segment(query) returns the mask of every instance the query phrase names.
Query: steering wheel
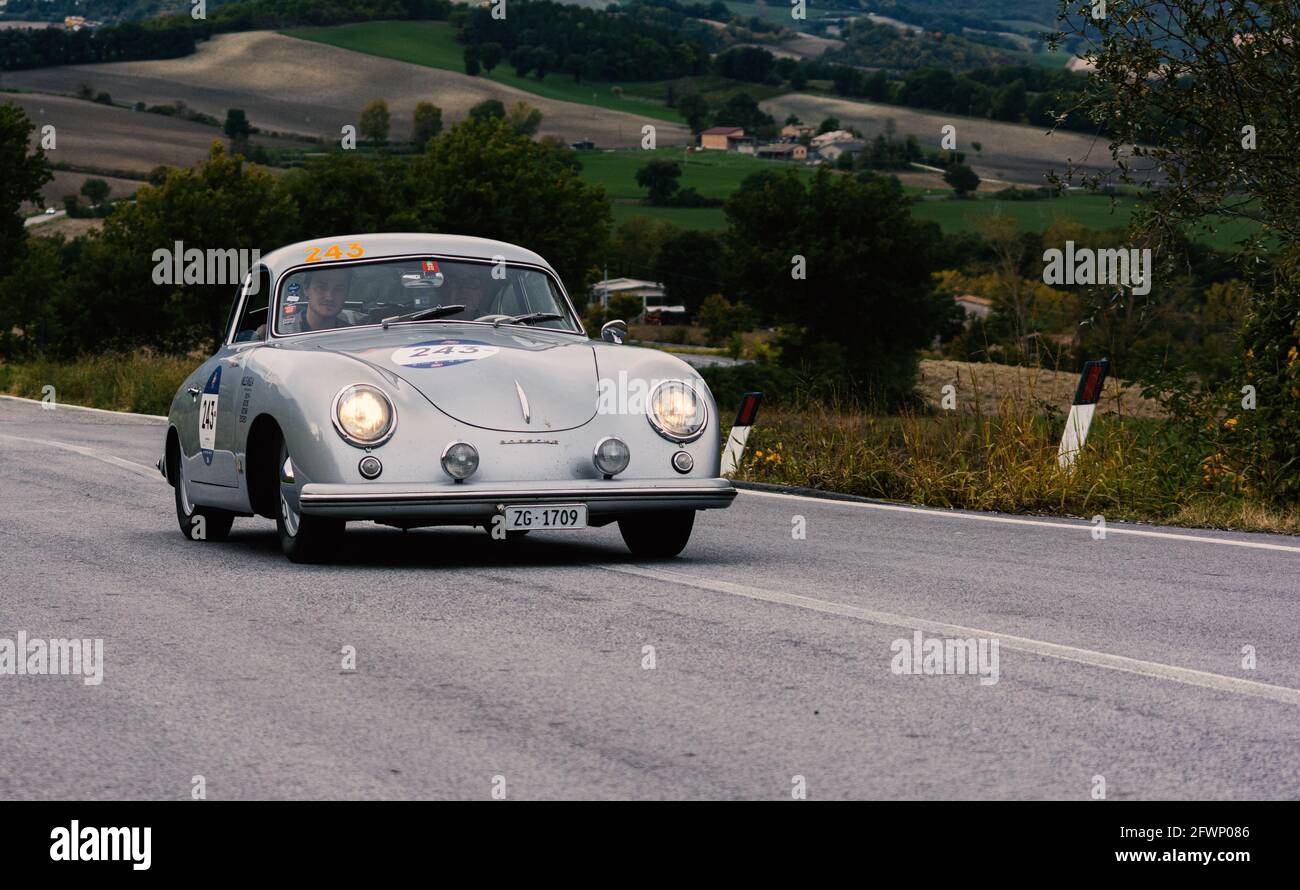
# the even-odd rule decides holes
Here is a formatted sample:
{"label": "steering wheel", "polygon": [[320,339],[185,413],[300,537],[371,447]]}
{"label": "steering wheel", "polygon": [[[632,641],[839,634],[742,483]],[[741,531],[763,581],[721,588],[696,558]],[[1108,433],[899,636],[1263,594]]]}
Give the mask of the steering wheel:
{"label": "steering wheel", "polygon": [[478,322],[488,322],[509,321],[513,316],[498,313],[496,314],[485,315],[475,319]]}

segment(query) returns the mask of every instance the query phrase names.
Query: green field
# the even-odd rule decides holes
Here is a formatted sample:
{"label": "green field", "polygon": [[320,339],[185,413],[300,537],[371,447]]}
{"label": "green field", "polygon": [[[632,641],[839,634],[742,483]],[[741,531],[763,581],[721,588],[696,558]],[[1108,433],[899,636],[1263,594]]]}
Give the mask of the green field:
{"label": "green field", "polygon": [[[666,220],[682,228],[715,231],[726,226],[721,208],[687,208],[649,207],[639,203],[647,195],[634,180],[637,170],[653,159],[681,161],[683,173],[679,181],[681,188],[693,187],[706,197],[724,199],[734,192],[746,177],[757,171],[786,169],[792,166],[785,162],[759,159],[749,155],[717,151],[685,153],[680,147],[646,152],[633,150],[581,152],[579,157],[583,166],[582,178],[591,183],[602,185],[613,202],[613,216],[616,224],[635,217]],[[813,172],[807,167],[795,166],[802,177],[811,178]]]}
{"label": "green field", "polygon": [[767,24],[781,26],[794,30],[803,31],[808,29],[808,21],[834,13],[815,9],[811,3],[806,10],[807,18],[803,20],[796,20],[792,17],[790,4],[774,0],[770,2],[736,2],[736,0],[724,0],[726,7],[734,14],[746,19],[756,17]]}
{"label": "green field", "polygon": [[1057,199],[1025,201],[1011,201],[985,197],[974,200],[942,200],[922,201],[913,205],[912,214],[915,219],[938,222],[945,232],[957,233],[977,230],[981,219],[997,215],[1012,217],[1025,230],[1042,231],[1054,223],[1063,220],[1077,223],[1089,229],[1101,230],[1126,227],[1136,202],[1131,198],[1116,198],[1113,203],[1109,197],[1097,195],[1073,194]]}
{"label": "green field", "polygon": [[[633,150],[581,152],[584,180],[604,187],[613,204],[615,222],[638,216],[668,220],[681,227],[715,230],[725,227],[721,208],[684,209],[648,207],[639,203],[647,193],[636,184],[635,173],[652,159],[680,161],[683,173],[679,181],[682,188],[693,187],[707,197],[724,199],[735,191],[746,177],[757,171],[795,169],[803,179],[812,178],[814,169],[730,152],[685,152],[680,148],[664,148],[651,153]],[[921,201],[911,206],[914,218],[937,222],[945,232],[975,231],[982,217],[999,214],[1013,217],[1024,230],[1042,231],[1059,219],[1070,220],[1090,229],[1101,230],[1126,226],[1136,201],[1124,196],[1112,201],[1103,195],[1070,194],[1057,200],[1011,201],[988,198],[964,201],[950,200]],[[904,187],[907,193],[934,193],[934,189]]]}
{"label": "green field", "polygon": [[787,162],[761,159],[745,154],[718,151],[686,152],[681,148],[663,148],[652,152],[634,150],[581,152],[579,156],[583,166],[583,179],[604,186],[609,197],[615,201],[645,198],[646,194],[635,182],[636,171],[652,160],[671,160],[680,162],[683,173],[678,181],[682,188],[693,187],[706,197],[725,198],[737,189],[746,177],[757,171],[794,169],[809,180],[813,174],[810,168],[792,165]]}
{"label": "green field", "polygon": [[[453,27],[446,22],[403,21],[399,22],[369,22],[332,27],[298,28],[283,31],[286,35],[363,53],[434,68],[464,73],[463,46],[455,41]],[[546,98],[605,108],[676,123],[684,123],[676,111],[651,98],[633,95],[638,89],[650,85],[633,82],[622,84],[578,82],[569,74],[551,73],[543,81],[532,77],[519,78],[504,60],[491,72],[478,75],[494,82],[518,88]]]}
{"label": "green field", "polygon": [[[694,187],[704,196],[725,199],[740,186],[745,177],[759,170],[784,169],[791,165],[735,153],[707,152],[685,154],[681,149],[661,149],[655,152],[617,151],[580,153],[584,180],[604,187],[613,204],[613,217],[616,224],[637,217],[666,220],[682,228],[715,231],[726,228],[722,208],[674,208],[650,207],[640,203],[646,194],[635,182],[635,172],[652,158],[682,161],[681,188]],[[1134,197],[1070,193],[1058,199],[1019,201],[982,197],[971,200],[936,200],[915,202],[910,209],[914,219],[936,222],[948,234],[978,231],[981,219],[1000,214],[1014,219],[1022,231],[1042,232],[1058,221],[1074,222],[1087,229],[1099,231],[1127,227],[1138,201]],[[1222,226],[1218,232],[1193,232],[1194,239],[1220,250],[1233,250],[1235,243],[1251,230],[1248,223],[1234,223]],[[906,194],[936,193],[934,189],[904,187]],[[792,167],[806,180],[814,175],[811,167]]]}
{"label": "green field", "polygon": [[[1126,227],[1137,204],[1136,198],[1120,196],[1113,199],[1106,196],[1090,194],[1068,194],[1059,199],[1026,201],[1011,201],[995,199],[924,201],[912,205],[912,216],[917,219],[937,222],[945,233],[959,233],[977,230],[981,219],[996,215],[1012,217],[1022,230],[1041,232],[1057,221],[1075,222],[1088,229],[1101,230]],[[1229,250],[1252,229],[1249,223],[1224,224],[1217,232],[1192,232],[1193,239],[1220,250]]]}

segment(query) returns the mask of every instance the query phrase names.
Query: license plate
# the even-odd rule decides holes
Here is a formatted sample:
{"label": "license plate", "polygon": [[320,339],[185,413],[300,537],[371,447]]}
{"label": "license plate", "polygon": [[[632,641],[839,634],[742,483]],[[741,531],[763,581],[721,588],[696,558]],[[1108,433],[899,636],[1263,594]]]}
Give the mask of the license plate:
{"label": "license plate", "polygon": [[587,527],[588,512],[586,504],[570,504],[566,505],[522,506],[506,506],[506,530],[514,530],[582,529]]}

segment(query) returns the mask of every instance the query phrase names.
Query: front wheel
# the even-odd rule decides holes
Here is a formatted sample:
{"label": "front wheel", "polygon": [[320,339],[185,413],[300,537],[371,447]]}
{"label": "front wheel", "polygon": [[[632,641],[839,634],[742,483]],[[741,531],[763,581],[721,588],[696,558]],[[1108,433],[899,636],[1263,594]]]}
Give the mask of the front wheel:
{"label": "front wheel", "polygon": [[172,467],[172,473],[175,480],[174,493],[176,514],[181,533],[188,539],[198,541],[221,541],[227,538],[232,527],[235,513],[217,508],[196,505],[191,501],[188,484],[180,465],[180,460],[176,459]]}
{"label": "front wheel", "polygon": [[346,521],[332,518],[305,515],[300,512],[297,489],[291,480],[290,459],[286,444],[281,440],[279,450],[278,472],[279,506],[276,517],[278,535],[283,553],[294,563],[322,563],[332,559],[341,545]]}
{"label": "front wheel", "polygon": [[670,558],[678,555],[689,542],[695,518],[695,510],[680,511],[657,511],[625,517],[619,520],[620,533],[633,555],[646,558]]}

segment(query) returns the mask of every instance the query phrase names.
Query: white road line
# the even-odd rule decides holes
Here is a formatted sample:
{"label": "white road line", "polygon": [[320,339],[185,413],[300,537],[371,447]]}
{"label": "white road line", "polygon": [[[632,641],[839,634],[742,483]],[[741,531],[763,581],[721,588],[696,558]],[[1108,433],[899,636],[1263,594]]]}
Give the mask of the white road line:
{"label": "white road line", "polygon": [[[95,413],[155,420],[168,420],[165,416],[95,408],[72,404],[59,402],[53,410],[70,409]],[[41,401],[9,395],[0,394],[0,400],[5,400],[21,402],[39,406],[45,405]]]}
{"label": "white road line", "polygon": [[[948,511],[943,509],[819,498],[780,492],[769,492],[740,488],[740,494],[774,498],[783,498],[816,503],[888,511],[895,511],[942,518],[955,518],[998,523],[1026,525],[1089,532],[1093,526],[1079,522],[1072,523],[1033,519],[1025,519],[971,512]],[[1108,523],[1107,534],[1115,534],[1289,552],[1300,553],[1300,546],[1219,538],[1204,536],[1125,528]],[[103,414],[121,415],[150,420],[166,420],[166,416],[117,411],[60,403],[58,407]],[[14,396],[0,394],[0,400],[10,400],[41,406],[40,401]],[[102,460],[108,456],[90,455]]]}
{"label": "white road line", "polygon": [[1255,696],[1286,704],[1300,705],[1300,689],[1272,685],[1244,679],[1135,659],[1123,656],[1005,634],[990,630],[969,627],[863,608],[857,606],[719,580],[705,579],[679,572],[623,564],[619,565],[599,565],[601,569],[677,584],[889,626],[955,637],[983,637],[999,640],[1000,647],[1057,659],[1225,692]]}
{"label": "white road line", "polygon": [[[1066,529],[1082,533],[1091,531],[1092,525],[1082,521],[1070,522],[1018,518],[980,513],[951,511],[942,509],[856,501],[846,501],[780,492],[769,492],[750,489],[738,489],[741,495],[791,499],[825,505],[910,513],[931,517],[961,519],[997,523]],[[1107,523],[1106,535],[1126,535],[1288,552],[1300,553],[1300,546],[1254,541],[1219,538],[1206,536],[1126,528]]]}
{"label": "white road line", "polygon": [[0,438],[12,440],[61,449],[96,459],[101,461],[127,470],[143,477],[159,481],[164,481],[156,467],[149,466],[100,452],[93,448],[57,441],[36,439],[5,434],[0,434]]}

